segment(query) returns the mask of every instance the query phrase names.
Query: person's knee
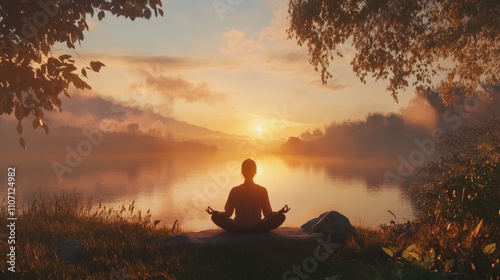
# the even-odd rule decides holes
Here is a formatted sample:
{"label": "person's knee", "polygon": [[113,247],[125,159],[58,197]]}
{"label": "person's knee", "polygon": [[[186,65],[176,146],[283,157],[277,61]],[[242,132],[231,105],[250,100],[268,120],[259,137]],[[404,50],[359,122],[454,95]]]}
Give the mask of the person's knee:
{"label": "person's knee", "polygon": [[217,215],[215,213],[211,215],[211,219],[215,224],[218,219]]}
{"label": "person's knee", "polygon": [[225,221],[226,219],[227,221],[227,217],[222,214],[223,213],[218,212],[214,212],[211,216],[211,220],[216,224],[218,224]]}
{"label": "person's knee", "polygon": [[280,222],[280,224],[284,222],[286,220],[286,216],[282,213],[278,213],[277,217],[278,216],[276,219]]}

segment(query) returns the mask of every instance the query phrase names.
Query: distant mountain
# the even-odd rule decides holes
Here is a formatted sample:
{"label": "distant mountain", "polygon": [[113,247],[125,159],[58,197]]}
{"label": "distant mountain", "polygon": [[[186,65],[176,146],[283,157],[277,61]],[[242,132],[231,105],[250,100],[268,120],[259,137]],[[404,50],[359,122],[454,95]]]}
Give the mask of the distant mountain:
{"label": "distant mountain", "polygon": [[77,145],[83,141],[87,141],[84,131],[100,131],[103,135],[103,141],[96,149],[99,153],[114,152],[147,152],[156,151],[160,152],[189,151],[212,151],[218,147],[225,149],[235,149],[241,140],[241,136],[230,135],[185,122],[176,120],[147,110],[143,110],[128,106],[122,106],[98,96],[85,97],[80,94],[73,94],[70,100],[66,100],[61,113],[55,112],[47,113],[44,121],[49,124],[50,132],[47,136],[42,129],[32,130],[30,117],[23,121],[24,130],[22,136],[25,140],[28,150],[24,151],[19,144],[19,136],[16,130],[17,121],[11,116],[0,116],[0,154],[7,155],[66,153],[68,147],[76,149]]}

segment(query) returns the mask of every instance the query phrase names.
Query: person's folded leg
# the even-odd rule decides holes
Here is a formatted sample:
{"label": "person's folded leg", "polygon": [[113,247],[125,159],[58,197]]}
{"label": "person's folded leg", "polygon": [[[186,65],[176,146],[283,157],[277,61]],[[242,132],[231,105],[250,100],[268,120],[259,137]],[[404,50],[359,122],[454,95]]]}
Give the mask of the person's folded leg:
{"label": "person's folded leg", "polygon": [[219,227],[229,232],[234,233],[265,233],[277,228],[282,225],[286,218],[286,216],[282,213],[277,212],[259,222],[257,225],[250,227],[241,227],[235,224],[234,220],[219,212],[214,212],[211,217],[212,221]]}
{"label": "person's folded leg", "polygon": [[238,232],[242,229],[234,223],[234,220],[219,212],[214,212],[211,217],[212,221],[219,227],[229,232],[234,232],[234,233]]}
{"label": "person's folded leg", "polygon": [[252,232],[259,233],[269,232],[270,231],[277,228],[282,225],[286,218],[286,216],[282,213],[276,212],[278,213],[273,213],[271,216],[264,219],[258,224],[254,227],[251,228]]}

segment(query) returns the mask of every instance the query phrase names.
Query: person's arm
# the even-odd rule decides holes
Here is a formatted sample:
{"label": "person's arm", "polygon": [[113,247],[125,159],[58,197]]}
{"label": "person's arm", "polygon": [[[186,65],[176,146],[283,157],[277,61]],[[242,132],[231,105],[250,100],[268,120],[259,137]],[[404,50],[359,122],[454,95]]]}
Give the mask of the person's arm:
{"label": "person's arm", "polygon": [[266,189],[264,189],[263,200],[262,211],[264,215],[265,218],[270,217],[273,212],[270,204],[268,193]]}
{"label": "person's arm", "polygon": [[229,194],[227,201],[224,208],[225,210],[225,214],[228,216],[226,217],[231,217],[235,209],[235,196],[233,190],[234,189],[232,189]]}

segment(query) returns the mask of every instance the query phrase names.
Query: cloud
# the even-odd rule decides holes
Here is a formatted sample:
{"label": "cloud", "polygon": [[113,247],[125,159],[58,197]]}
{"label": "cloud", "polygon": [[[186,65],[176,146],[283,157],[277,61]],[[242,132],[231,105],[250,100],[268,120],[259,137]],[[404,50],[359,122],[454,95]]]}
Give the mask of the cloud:
{"label": "cloud", "polygon": [[313,80],[308,83],[308,85],[316,87],[316,88],[324,91],[331,92],[340,91],[348,87],[348,85],[340,83],[339,82],[339,81],[335,79],[333,80],[328,81],[328,84],[324,85],[320,80]]}
{"label": "cloud", "polygon": [[46,120],[49,125],[78,127],[98,127],[102,121],[117,123],[120,123],[127,119],[141,117],[144,113],[144,111],[130,106],[122,105],[110,100],[105,99],[96,93],[92,94],[87,94],[92,91],[83,92],[75,90],[70,93],[71,99],[67,99],[63,100],[61,113],[53,112],[46,114]]}
{"label": "cloud", "polygon": [[207,81],[192,80],[188,76],[197,71],[202,71],[211,70],[215,68],[226,70],[234,69],[237,64],[233,62],[219,62],[192,57],[160,56],[137,55],[115,56],[93,55],[93,59],[97,59],[101,61],[105,61],[108,67],[118,69],[124,75],[130,74],[129,78],[124,78],[120,84],[122,87],[118,90],[114,88],[110,90],[101,92],[112,99],[131,106],[144,109],[150,109],[163,115],[169,115],[172,110],[176,101],[184,101],[187,103],[204,103],[210,105],[214,105],[225,102],[227,94],[213,89]]}
{"label": "cloud", "polygon": [[[306,91],[336,92],[347,88],[351,85],[344,78],[346,73],[351,73],[351,70],[346,59],[337,58],[331,62],[330,67],[331,72],[336,78],[340,77],[342,82],[334,79],[328,80],[328,84],[324,85],[320,82],[316,80],[321,76],[309,62],[310,56],[307,47],[298,45],[296,39],[289,39],[287,31],[290,26],[288,15],[288,6],[285,2],[277,0],[268,0],[268,5],[274,9],[273,16],[269,24],[265,27],[258,31],[257,35],[249,35],[250,33],[234,28],[222,33],[222,36],[225,40],[225,44],[221,46],[220,51],[231,59],[238,61],[243,69],[244,67],[271,75],[275,77],[280,81],[284,78],[291,80],[295,78],[298,87],[304,87]],[[339,47],[340,51],[345,55],[350,55],[350,47],[344,45]],[[350,76],[349,82],[353,81]]]}
{"label": "cloud", "polygon": [[183,100],[189,103],[200,102],[212,105],[225,101],[227,94],[215,91],[211,89],[207,82],[195,83],[178,76],[163,75],[153,74],[144,70],[139,71],[143,78],[142,83],[132,85],[130,88],[133,91],[144,91],[157,94],[167,107],[171,107],[176,100]]}
{"label": "cloud", "polygon": [[132,67],[149,68],[155,71],[172,71],[187,70],[198,69],[206,67],[212,65],[208,60],[195,58],[182,57],[162,56],[151,56],[137,55],[135,56],[126,56],[116,57],[114,58],[123,61]]}
{"label": "cloud", "polygon": [[141,54],[137,55],[130,55],[116,56],[100,54],[91,54],[92,59],[98,60],[103,62],[107,65],[117,66],[119,67],[123,66],[134,69],[147,69],[156,72],[173,72],[205,69],[208,68],[214,68],[226,70],[230,70],[235,68],[239,65],[233,62],[221,61],[216,62],[212,60],[204,58],[174,56],[152,55],[145,55]]}
{"label": "cloud", "polygon": [[281,64],[290,65],[304,64],[304,62],[307,62],[309,58],[307,54],[303,52],[291,51],[289,51],[285,53],[276,53],[268,56],[268,61],[271,62],[276,62]]}
{"label": "cloud", "polygon": [[227,32],[223,33],[223,36],[226,40],[226,45],[220,49],[222,53],[228,55],[238,56],[242,55],[247,56],[256,51],[256,44],[254,40],[246,38],[245,32],[233,28]]}

